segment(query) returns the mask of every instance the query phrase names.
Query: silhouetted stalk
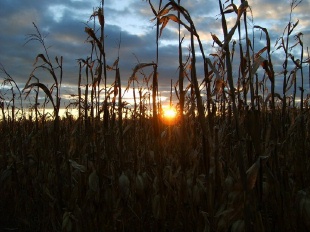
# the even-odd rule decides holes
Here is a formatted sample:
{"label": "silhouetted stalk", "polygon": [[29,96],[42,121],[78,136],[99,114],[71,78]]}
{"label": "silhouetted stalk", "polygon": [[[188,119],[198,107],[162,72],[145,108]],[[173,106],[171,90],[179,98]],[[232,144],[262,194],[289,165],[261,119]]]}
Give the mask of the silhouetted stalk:
{"label": "silhouetted stalk", "polygon": [[14,124],[15,118],[15,94],[13,90],[13,87],[11,87],[12,99],[11,98],[12,103],[11,112],[11,117],[12,129]]}
{"label": "silhouetted stalk", "polygon": [[5,109],[4,104],[4,102],[1,98],[0,104],[2,115],[2,119],[4,123],[5,126],[6,124],[6,117],[4,107]]}
{"label": "silhouetted stalk", "polygon": [[142,88],[140,88],[139,91],[139,100],[140,98],[139,105],[139,115],[140,113],[139,122],[139,126],[142,127],[143,125],[145,115],[143,114],[145,114],[144,110],[143,97],[142,92]]}
{"label": "silhouetted stalk", "polygon": [[[237,132],[237,136],[238,134],[238,122],[237,115],[238,117],[237,110],[235,99],[235,89],[233,80],[232,67],[231,61],[230,58],[230,53],[228,41],[224,44],[223,50],[224,49],[226,53],[225,55],[226,61],[227,75],[227,79],[229,84],[230,90],[230,96],[232,100],[233,112],[235,120],[235,124]],[[222,5],[221,0],[219,0],[219,4],[222,18],[222,27],[225,40],[228,38],[228,34],[226,20]]]}
{"label": "silhouetted stalk", "polygon": [[[246,76],[246,67],[245,58],[243,54],[243,49],[241,39],[241,29],[240,22],[238,22],[238,34],[239,46],[240,64],[238,82],[241,82],[242,84],[243,96],[244,104],[247,104],[247,84],[248,80]],[[237,93],[238,95],[238,103],[241,100],[239,96],[240,96],[239,83],[238,85]]]}
{"label": "silhouetted stalk", "polygon": [[[196,98],[198,112],[198,116],[200,124],[202,131],[202,136],[203,156],[203,163],[208,166],[208,162],[209,158],[207,152],[206,146],[207,140],[207,130],[206,125],[204,112],[204,108],[201,97],[197,78],[196,67],[196,58],[194,40],[194,35],[195,34],[191,33],[191,51],[192,55],[191,62],[191,80],[193,85]],[[192,24],[191,27],[193,29]]]}
{"label": "silhouetted stalk", "polygon": [[88,61],[89,63],[89,58],[87,58],[86,63],[86,70],[85,68],[86,80],[85,92],[84,107],[84,111],[85,123],[85,127],[87,128],[88,114],[88,94],[89,90],[88,92],[89,80],[89,66]]}
{"label": "silhouetted stalk", "polygon": [[82,69],[82,65],[80,59],[79,61],[79,69],[78,84],[78,118],[81,119],[82,119],[82,104],[81,89],[81,79],[82,73],[81,75]]}
{"label": "silhouetted stalk", "polygon": [[269,34],[267,29],[259,26],[254,26],[254,28],[258,28],[262,30],[265,33],[266,37],[266,41],[267,55],[268,60],[264,60],[262,64],[262,66],[268,76],[269,79],[271,83],[271,106],[272,114],[274,113],[275,107],[275,75],[271,58],[271,53],[270,55],[271,50],[270,45],[270,39]]}
{"label": "silhouetted stalk", "polygon": [[257,109],[260,113],[261,109],[261,108],[259,96],[259,91],[258,93],[259,89],[259,84],[258,75],[259,74],[255,73],[255,93],[256,103]]}
{"label": "silhouetted stalk", "polygon": [[[85,32],[92,38],[91,42],[93,46],[97,45],[99,52],[99,63],[97,69],[97,77],[95,81],[96,85],[98,85],[98,98],[97,102],[99,102],[100,98],[100,86],[99,88],[102,78],[102,71],[103,69],[104,83],[104,89],[103,87],[104,93],[103,111],[104,115],[104,123],[103,121],[105,131],[107,131],[109,123],[108,121],[109,119],[108,103],[107,84],[107,67],[106,63],[105,44],[105,37],[104,28],[105,22],[104,15],[103,10],[104,12],[104,0],[101,0],[101,6],[97,9],[99,10],[92,12],[94,13],[90,16],[95,18],[97,15],[100,25],[100,38],[98,39],[96,35],[94,30],[90,28],[88,27],[85,28]],[[97,106],[98,113],[100,112],[99,110],[99,106]],[[94,22],[94,28],[95,30],[95,20]],[[94,92],[96,88],[94,87]]]}
{"label": "silhouetted stalk", "polygon": [[[182,25],[189,31],[191,35],[191,51],[192,55],[191,80],[194,87],[194,92],[195,92],[198,110],[198,115],[199,121],[201,125],[202,131],[202,135],[203,157],[203,162],[208,168],[209,158],[209,147],[207,139],[212,139],[207,136],[207,131],[206,122],[204,114],[204,107],[200,93],[197,77],[196,70],[196,60],[194,44],[194,35],[198,42],[200,50],[204,64],[204,80],[208,80],[208,64],[211,64],[210,60],[206,58],[204,52],[202,44],[199,36],[197,32],[194,24],[187,10],[172,0],[170,2],[163,8],[167,8],[171,4],[175,10],[181,13],[190,25],[190,27],[186,26],[183,22]],[[210,92],[206,94],[210,97]]]}
{"label": "silhouetted stalk", "polygon": [[[310,90],[310,63],[308,66],[308,87]],[[307,60],[310,61],[310,56],[308,46],[307,49],[307,56],[308,56]]]}
{"label": "silhouetted stalk", "polygon": [[[96,84],[94,78],[93,71],[93,67],[90,68],[91,84],[91,89],[90,104],[90,117],[92,121],[94,118],[94,93],[96,90]],[[93,58],[89,59],[92,60],[92,59]]]}
{"label": "silhouetted stalk", "polygon": [[133,118],[135,122],[136,117],[137,107],[136,93],[135,82],[136,81],[133,81],[132,90],[133,94],[134,106],[134,111],[133,109],[134,114]]}
{"label": "silhouetted stalk", "polygon": [[118,49],[118,55],[116,67],[116,78],[118,90],[118,120],[119,138],[119,145],[120,155],[121,155],[120,159],[122,159],[123,151],[124,148],[123,143],[123,112],[122,93],[122,88],[120,72],[118,64],[119,62],[119,54],[121,42],[121,40],[120,38]]}
{"label": "silhouetted stalk", "polygon": [[22,116],[24,114],[23,105],[22,91],[20,89],[15,81],[7,71],[1,63],[0,64],[0,71],[4,73],[6,77],[4,81],[4,84],[9,83],[12,87],[13,89],[13,85],[18,92],[18,97],[20,100],[20,107],[22,112]]}
{"label": "silhouetted stalk", "polygon": [[[285,59],[283,65],[284,72],[283,75],[283,89],[282,87],[283,93],[283,99],[282,112],[282,116],[285,123],[286,113],[286,100],[287,82],[287,76],[288,70],[287,70],[289,54],[288,50],[289,48],[289,39],[291,32],[291,22],[293,9],[294,1],[296,0],[291,0],[290,7],[289,21],[287,26],[286,29],[286,40],[284,44],[284,39],[283,37],[282,43],[285,54]],[[284,34],[283,32],[283,36],[284,38]]]}
{"label": "silhouetted stalk", "polygon": [[300,32],[296,37],[301,47],[300,61],[298,63],[296,60],[296,64],[300,70],[301,78],[301,83],[300,92],[301,90],[300,99],[300,104],[301,114],[303,111],[304,105],[303,100],[304,102],[304,81],[303,64],[303,54],[304,50],[303,41],[301,39],[302,34]]}
{"label": "silhouetted stalk", "polygon": [[[56,178],[57,188],[56,192],[58,203],[59,209],[63,208],[64,204],[62,196],[63,196],[63,184],[60,171],[60,161],[61,155],[59,143],[59,117],[60,101],[61,99],[60,94],[60,90],[62,81],[63,71],[63,58],[61,57],[59,62],[57,55],[55,58],[55,60],[58,66],[55,68],[51,61],[49,57],[48,51],[44,41],[45,37],[41,34],[37,26],[33,23],[36,30],[36,34],[29,34],[26,44],[31,41],[38,41],[42,46],[44,50],[44,54],[38,54],[36,58],[35,64],[37,64],[39,58],[44,62],[43,65],[37,65],[33,70],[28,80],[25,85],[24,92],[26,89],[30,89],[26,96],[28,95],[32,88],[37,87],[43,90],[47,98],[52,104],[54,112],[53,130],[53,156],[56,174]],[[54,81],[51,89],[48,89],[47,86],[42,83],[38,82],[30,83],[31,79],[36,76],[34,74],[37,69],[41,69],[47,71],[51,76]],[[60,69],[58,79],[54,69]],[[55,98],[51,95],[54,89],[56,90]]]}
{"label": "silhouetted stalk", "polygon": [[[248,74],[250,90],[251,106],[253,110],[255,106],[254,103],[254,93],[253,78],[254,78],[252,74],[252,67],[250,53],[250,41],[248,37],[247,20],[247,13],[245,10],[243,13],[244,24],[246,36],[246,53],[247,63],[248,71],[247,69],[249,76]],[[245,0],[241,0],[241,4],[245,4]],[[246,102],[245,102],[246,104],[248,103]]]}
{"label": "silhouetted stalk", "polygon": [[[155,138],[157,138],[159,134],[158,116],[157,113],[157,101],[156,101],[158,90],[158,75],[157,71],[159,56],[159,39],[160,35],[159,32],[159,28],[160,22],[159,24],[159,19],[157,16],[156,21],[157,21],[156,26],[156,60],[154,68],[153,79],[153,84],[152,82],[153,87],[152,92],[153,110],[153,122],[154,134]],[[162,0],[159,1],[158,12],[160,12],[162,3]],[[150,1],[149,2],[151,5]]]}
{"label": "silhouetted stalk", "polygon": [[[60,101],[61,97],[60,96],[60,88],[62,80],[63,71],[62,67],[63,59],[61,55],[60,64],[56,56],[56,61],[60,70],[59,82],[56,81],[56,86],[55,84],[56,90],[56,113],[54,121],[54,141],[55,145],[54,158],[56,161],[56,165],[55,163],[56,168],[56,172],[58,188],[58,196],[59,206],[61,210],[64,206],[63,195],[63,180],[61,176],[60,165],[61,167],[61,158],[62,154],[60,150],[60,133],[59,135],[60,127],[60,115],[59,117]],[[52,66],[52,68],[54,74],[54,70]]]}
{"label": "silhouetted stalk", "polygon": [[[106,93],[106,60],[105,56],[104,34],[105,16],[104,15],[104,0],[101,1],[101,6],[98,10],[98,16],[100,27],[100,39],[102,44],[103,52],[104,53],[100,52],[99,60],[98,79],[98,92],[97,109],[98,115],[99,114],[100,92],[100,85],[102,78],[102,65],[104,66],[105,84],[105,91]],[[106,94],[105,93],[105,98],[106,98]],[[100,119],[100,115],[97,116],[99,116]]]}
{"label": "silhouetted stalk", "polygon": [[[90,88],[90,106],[89,104],[90,110],[90,120],[92,121],[94,118],[94,93],[96,90],[96,88],[97,80],[95,80],[93,72],[94,64],[94,60],[93,56],[94,50],[97,51],[96,48],[95,43],[96,45],[95,41],[91,41],[92,49],[91,48],[91,53],[89,58],[90,62],[89,68],[90,76]],[[96,25],[95,18],[94,16],[93,25],[93,31],[96,31]],[[102,45],[98,44],[97,45],[99,48],[99,54],[101,54],[100,46]],[[99,79],[98,81],[98,86],[99,84]]]}
{"label": "silhouetted stalk", "polygon": [[172,91],[173,87],[172,82],[174,80],[171,79],[170,87],[170,91],[169,104],[170,108],[172,105]]}
{"label": "silhouetted stalk", "polygon": [[[228,34],[227,27],[226,19],[224,14],[222,5],[221,0],[219,0],[219,5],[221,13],[222,21],[222,26],[225,42],[222,48],[225,50],[226,54],[225,53],[226,63],[227,77],[230,89],[230,95],[232,103],[234,120],[236,131],[236,138],[238,141],[236,153],[237,153],[237,160],[239,171],[244,193],[244,201],[245,206],[244,211],[244,215],[245,227],[247,231],[251,228],[248,212],[249,211],[247,201],[248,197],[247,180],[244,163],[244,159],[241,150],[241,145],[239,128],[238,113],[235,101],[235,90],[233,80],[232,70],[232,66],[230,58],[229,41],[237,25],[234,26]],[[238,22],[240,19],[238,15]]]}
{"label": "silhouetted stalk", "polygon": [[39,92],[39,88],[38,86],[36,91],[35,89],[35,116],[36,130],[40,129],[39,128],[39,124],[38,111],[38,107],[39,103],[38,102]]}
{"label": "silhouetted stalk", "polygon": [[[179,52],[179,81],[178,79],[179,85],[179,95],[180,101],[179,99],[180,109],[180,123],[182,127],[184,119],[184,117],[183,112],[184,114],[184,102],[185,98],[184,87],[184,67],[182,59],[182,43],[183,37],[181,40],[181,25],[182,24],[178,23],[178,36],[179,42],[178,46]],[[178,11],[177,16],[178,14],[178,18],[180,21],[180,11]],[[178,0],[178,4],[180,7],[180,1],[182,0]]]}

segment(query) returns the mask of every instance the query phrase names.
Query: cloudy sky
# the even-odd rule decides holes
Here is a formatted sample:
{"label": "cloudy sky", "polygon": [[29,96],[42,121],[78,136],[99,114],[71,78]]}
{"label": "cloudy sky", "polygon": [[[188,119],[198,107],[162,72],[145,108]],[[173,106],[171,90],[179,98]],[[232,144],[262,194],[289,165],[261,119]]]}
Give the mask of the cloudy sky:
{"label": "cloudy sky", "polygon": [[[52,1],[42,0],[0,0],[0,23],[1,27],[0,40],[0,63],[22,89],[29,77],[37,54],[44,52],[41,45],[35,41],[25,44],[28,34],[36,33],[32,23],[36,24],[43,35],[47,35],[45,41],[51,58],[63,56],[64,60],[63,94],[73,94],[77,92],[78,74],[78,66],[77,59],[81,58],[86,59],[90,54],[91,49],[90,44],[86,42],[87,34],[83,31],[86,25],[93,26],[93,21],[89,21],[90,16],[95,8],[99,6],[101,1],[97,0],[56,0]],[[119,63],[122,82],[125,88],[134,67],[140,62],[151,62],[156,60],[156,28],[150,20],[154,17],[148,1],[136,0],[106,0],[104,4],[106,44],[107,64],[111,65],[118,56],[118,45],[121,40],[119,55],[120,59]],[[268,29],[271,39],[271,43],[273,50],[277,38],[281,36],[289,20],[290,0],[256,0],[248,2],[252,9],[253,21],[247,20],[250,33],[254,25],[259,25]],[[219,10],[218,1],[208,0],[194,0],[188,1],[182,0],[181,4],[189,11],[203,43],[206,55],[213,53],[211,33],[215,34],[222,40],[221,23],[219,19]],[[176,41],[178,37],[176,26],[173,22],[169,22],[160,39],[159,61],[159,90],[164,95],[169,91],[171,78],[175,84],[178,76],[178,45]],[[305,50],[303,56],[307,56],[306,47],[310,46],[310,0],[304,0],[294,10],[292,20],[295,24],[298,18],[300,22],[292,34],[303,33],[303,39]],[[273,56],[274,63],[278,62],[277,72],[280,72],[283,61],[283,53],[275,52]],[[257,50],[263,48],[265,43],[264,39],[259,42],[261,33],[255,29],[256,45]],[[184,47],[184,57],[187,53],[189,35],[184,31],[185,38]],[[51,83],[50,78],[46,75],[37,75],[43,83]],[[232,18],[228,20],[228,25],[232,26],[236,17],[231,13]],[[306,66],[306,80],[307,86],[306,93],[309,93],[308,82],[308,67]],[[115,73],[108,72],[109,83],[111,83]],[[5,77],[4,72],[0,73],[1,83]],[[198,69],[201,70],[201,61],[198,60]],[[5,89],[3,85],[0,89],[3,95]],[[153,0],[153,5],[157,7],[157,1]],[[240,1],[234,1],[237,7]],[[150,70],[145,70],[147,76]],[[279,93],[281,93],[280,86],[278,86]],[[252,16],[250,10],[248,16]],[[295,42],[292,36],[292,44]]]}

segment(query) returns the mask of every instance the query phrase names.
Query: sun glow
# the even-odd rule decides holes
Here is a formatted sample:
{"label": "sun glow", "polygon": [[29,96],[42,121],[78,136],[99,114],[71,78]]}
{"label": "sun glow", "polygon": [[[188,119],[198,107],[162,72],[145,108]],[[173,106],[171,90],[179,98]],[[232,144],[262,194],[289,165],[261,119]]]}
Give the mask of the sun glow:
{"label": "sun glow", "polygon": [[162,120],[164,124],[169,125],[173,125],[177,123],[178,119],[178,113],[176,109],[172,106],[167,106],[169,107],[163,108],[161,115]]}

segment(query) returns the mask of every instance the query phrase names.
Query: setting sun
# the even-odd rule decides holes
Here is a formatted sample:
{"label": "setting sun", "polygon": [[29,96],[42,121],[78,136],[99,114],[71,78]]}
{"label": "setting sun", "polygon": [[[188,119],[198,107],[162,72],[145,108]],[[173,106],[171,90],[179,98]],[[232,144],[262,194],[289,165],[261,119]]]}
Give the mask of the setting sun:
{"label": "setting sun", "polygon": [[165,123],[167,125],[173,125],[177,123],[178,119],[178,114],[176,109],[172,106],[167,106],[169,107],[163,108],[163,109],[161,117],[164,124]]}

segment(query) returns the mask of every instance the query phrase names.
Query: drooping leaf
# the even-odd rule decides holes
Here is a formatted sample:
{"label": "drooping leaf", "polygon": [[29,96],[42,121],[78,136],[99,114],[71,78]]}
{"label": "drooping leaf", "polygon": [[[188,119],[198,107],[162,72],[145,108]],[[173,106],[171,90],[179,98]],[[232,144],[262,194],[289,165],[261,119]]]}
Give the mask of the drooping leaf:
{"label": "drooping leaf", "polygon": [[85,27],[85,31],[91,38],[96,39],[95,33],[94,32],[91,28],[87,27]]}
{"label": "drooping leaf", "polygon": [[119,56],[114,62],[112,66],[113,67],[117,67],[118,66],[119,58]]}
{"label": "drooping leaf", "polygon": [[255,76],[254,75],[258,69],[261,64],[263,63],[264,59],[262,56],[258,55],[256,55],[254,59],[254,60],[251,71],[251,76]]}
{"label": "drooping leaf", "polygon": [[[229,4],[225,9],[228,9],[224,11],[224,13],[230,13],[235,12],[237,15],[238,11],[238,10],[235,4]],[[231,7],[231,9],[229,9],[227,8]]]}
{"label": "drooping leaf", "polygon": [[50,91],[47,87],[47,86],[39,82],[37,83],[33,83],[29,84],[26,86],[25,87],[23,90],[23,91],[27,89],[32,89],[34,87],[38,87],[43,90],[48,97],[52,104],[54,108],[55,111],[56,109],[56,104],[55,106],[54,101]]}
{"label": "drooping leaf", "polygon": [[267,49],[266,45],[265,47],[258,51],[255,55],[255,57],[257,57],[261,55],[261,54],[267,50]]}
{"label": "drooping leaf", "polygon": [[268,54],[270,51],[270,39],[268,31],[266,28],[256,25],[253,27],[256,28],[260,29],[266,34],[267,48]]}
{"label": "drooping leaf", "polygon": [[221,47],[223,46],[222,42],[220,41],[216,35],[211,33],[211,36],[214,42]]}
{"label": "drooping leaf", "polygon": [[289,85],[286,86],[285,92],[287,92],[293,85],[296,81],[296,74],[297,74],[295,70],[293,70],[290,75],[290,78],[292,76],[291,80]]}
{"label": "drooping leaf", "polygon": [[50,66],[51,66],[50,62],[48,62],[44,55],[45,54],[38,54],[33,65],[34,66],[35,66],[39,59],[40,58],[46,63]]}
{"label": "drooping leaf", "polygon": [[133,72],[131,76],[131,78],[134,78],[136,73],[141,69],[148,66],[153,66],[157,64],[151,63],[140,63],[138,64],[137,64],[133,70]]}
{"label": "drooping leaf", "polygon": [[291,26],[289,33],[287,34],[290,35],[297,26],[299,24],[299,20],[297,20],[297,22],[293,24],[292,28]]}
{"label": "drooping leaf", "polygon": [[162,34],[162,32],[165,27],[169,21],[169,17],[165,16],[164,16],[159,20],[159,24],[162,25],[160,29],[160,35],[159,36],[163,35]]}
{"label": "drooping leaf", "polygon": [[156,17],[155,18],[157,17],[157,13],[154,7],[151,2],[150,0],[149,3],[153,12],[153,13]]}

